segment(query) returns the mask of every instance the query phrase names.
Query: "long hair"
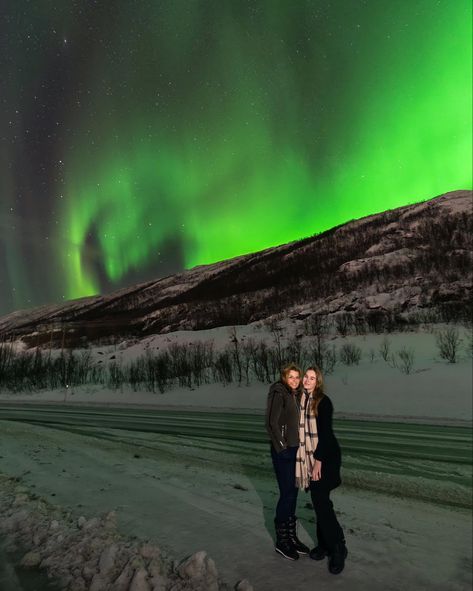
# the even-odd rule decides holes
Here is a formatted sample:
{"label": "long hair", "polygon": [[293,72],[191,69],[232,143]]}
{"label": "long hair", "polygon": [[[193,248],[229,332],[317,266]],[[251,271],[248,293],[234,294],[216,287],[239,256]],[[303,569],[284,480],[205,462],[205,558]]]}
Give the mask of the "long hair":
{"label": "long hair", "polygon": [[310,370],[315,372],[316,376],[316,384],[313,396],[311,411],[314,416],[318,416],[318,406],[320,402],[325,395],[323,374],[319,368],[315,366],[309,366],[305,371],[305,373]]}
{"label": "long hair", "polygon": [[300,378],[301,376],[301,369],[294,363],[292,363],[287,365],[282,368],[280,378],[283,383],[287,385],[287,378],[290,372],[290,371],[294,371],[298,373]]}

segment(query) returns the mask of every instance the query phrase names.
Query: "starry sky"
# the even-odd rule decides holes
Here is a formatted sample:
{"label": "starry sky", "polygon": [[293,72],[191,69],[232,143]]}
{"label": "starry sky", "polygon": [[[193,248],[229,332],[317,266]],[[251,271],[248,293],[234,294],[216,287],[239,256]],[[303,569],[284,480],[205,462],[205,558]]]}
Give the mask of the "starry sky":
{"label": "starry sky", "polygon": [[472,134],[472,7],[468,0],[124,0],[14,0],[0,7],[0,313],[99,293],[308,236],[357,217],[426,199],[450,190],[471,188]]}

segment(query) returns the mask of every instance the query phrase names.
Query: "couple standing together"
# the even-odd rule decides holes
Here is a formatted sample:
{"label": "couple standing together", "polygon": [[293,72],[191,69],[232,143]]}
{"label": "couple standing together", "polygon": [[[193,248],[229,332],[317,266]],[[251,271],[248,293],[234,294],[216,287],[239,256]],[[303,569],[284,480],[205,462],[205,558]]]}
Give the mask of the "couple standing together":
{"label": "couple standing together", "polygon": [[[333,405],[324,392],[322,371],[315,367],[310,367],[306,370],[301,383],[301,370],[293,363],[282,370],[280,380],[271,386],[268,396],[266,415],[266,427],[271,440],[271,455],[280,493],[276,509],[275,525],[276,529],[276,551],[288,559],[295,560],[301,555],[309,554],[312,559],[319,560],[329,556],[328,569],[333,574],[339,574],[343,569],[347,552],[343,531],[336,517],[329,492],[340,485],[341,451],[332,429]],[[310,490],[312,501],[316,516],[317,546],[311,550],[297,538],[296,504],[299,488]]]}

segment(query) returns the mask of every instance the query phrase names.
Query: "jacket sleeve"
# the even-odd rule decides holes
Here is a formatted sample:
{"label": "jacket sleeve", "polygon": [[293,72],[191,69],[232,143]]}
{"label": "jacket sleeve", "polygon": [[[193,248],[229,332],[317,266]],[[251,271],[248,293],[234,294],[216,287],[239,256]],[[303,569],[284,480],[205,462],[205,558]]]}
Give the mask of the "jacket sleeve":
{"label": "jacket sleeve", "polygon": [[271,439],[271,441],[277,453],[278,453],[287,447],[279,425],[279,420],[283,407],[283,403],[282,394],[277,389],[271,388],[268,395],[266,413],[266,429]]}
{"label": "jacket sleeve", "polygon": [[314,454],[314,458],[323,462],[329,459],[331,452],[330,448],[333,443],[332,418],[333,414],[333,406],[330,400],[326,395],[320,402],[318,408],[317,424],[318,438],[318,443]]}

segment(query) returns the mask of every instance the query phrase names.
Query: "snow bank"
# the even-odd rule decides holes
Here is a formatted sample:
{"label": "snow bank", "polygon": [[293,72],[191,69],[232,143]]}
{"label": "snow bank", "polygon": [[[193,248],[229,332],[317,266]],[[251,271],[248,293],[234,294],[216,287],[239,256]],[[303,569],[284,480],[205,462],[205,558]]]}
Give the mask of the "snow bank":
{"label": "snow bank", "polygon": [[[200,551],[179,563],[173,562],[161,552],[157,546],[134,539],[128,539],[118,533],[116,512],[112,511],[100,517],[74,519],[69,512],[58,507],[54,507],[29,492],[28,488],[18,485],[17,481],[0,475],[0,533],[7,536],[6,547],[7,552],[23,553],[20,563],[21,568],[46,570],[48,577],[56,580],[61,589],[69,591],[156,591],[166,589],[173,591],[223,591],[230,588],[220,581],[214,561],[204,551]],[[236,584],[238,590],[252,591],[252,587],[246,580]]]}

